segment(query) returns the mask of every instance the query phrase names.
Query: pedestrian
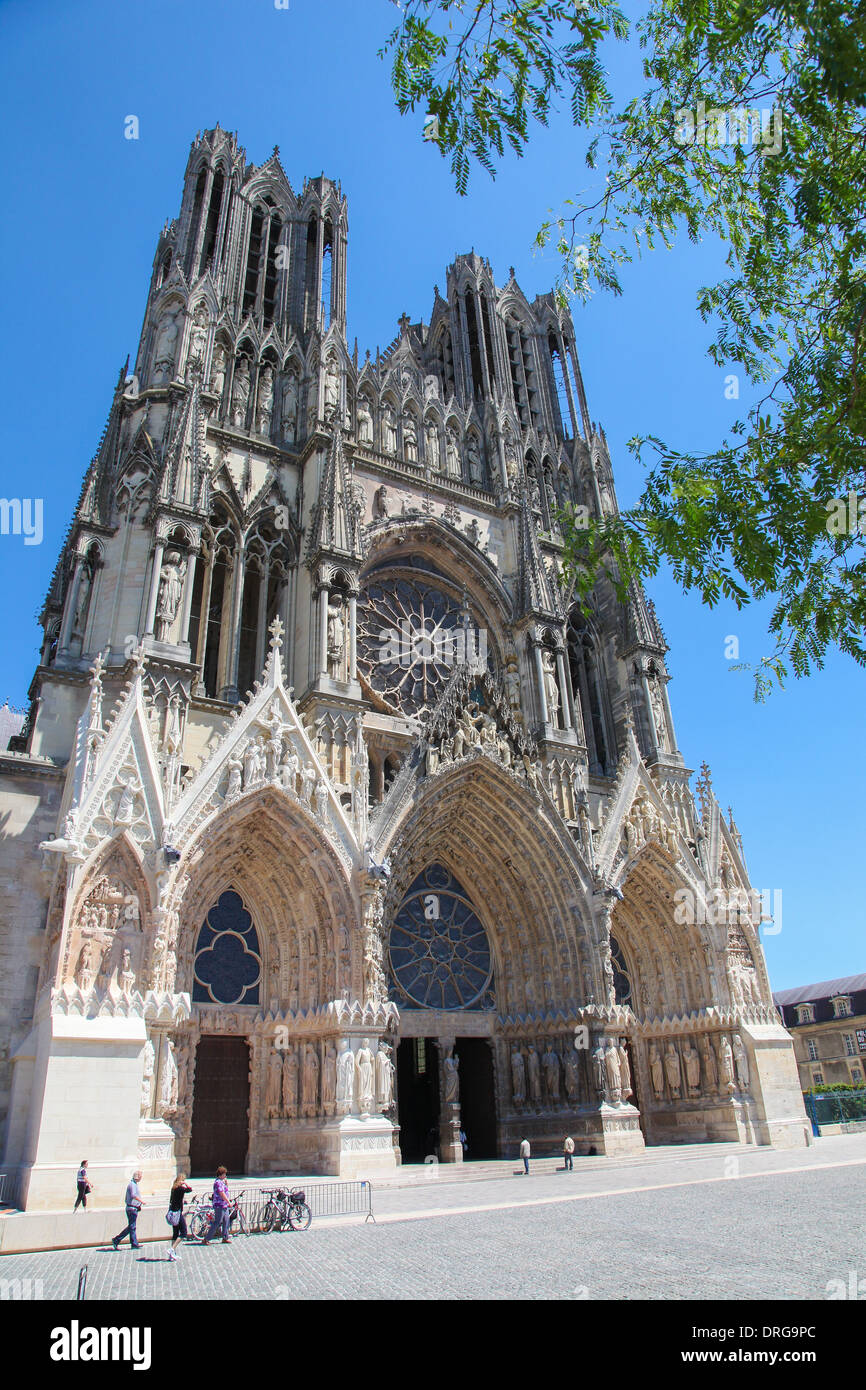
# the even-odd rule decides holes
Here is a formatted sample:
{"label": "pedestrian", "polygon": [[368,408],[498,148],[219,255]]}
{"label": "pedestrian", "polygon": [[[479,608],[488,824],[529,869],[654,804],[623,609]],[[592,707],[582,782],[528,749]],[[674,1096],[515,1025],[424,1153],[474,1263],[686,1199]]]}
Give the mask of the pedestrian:
{"label": "pedestrian", "polygon": [[127,1220],[127,1226],[112,1242],[113,1248],[117,1250],[121,1241],[128,1235],[131,1247],[136,1250],[140,1248],[136,1230],[138,1215],[144,1204],[140,1194],[139,1185],[142,1177],[141,1170],[135,1170],[126,1190],[125,1201]]}
{"label": "pedestrian", "polygon": [[73,1210],[76,1211],[80,1204],[86,1211],[87,1203],[87,1195],[92,1192],[92,1186],[89,1181],[87,1171],[88,1161],[83,1159],[77,1174],[77,1187],[78,1193]]}
{"label": "pedestrian", "polygon": [[187,1238],[188,1232],[183,1211],[185,1196],[193,1190],[186,1182],[184,1173],[179,1172],[171,1189],[169,1207],[166,1218],[168,1222],[173,1228],[172,1240],[168,1258],[170,1262],[176,1261],[179,1257],[177,1250],[181,1240]]}
{"label": "pedestrian", "polygon": [[229,1234],[229,1200],[227,1176],[227,1169],[221,1165],[217,1170],[213,1190],[213,1216],[211,1224],[204,1237],[203,1244],[207,1245],[217,1231],[221,1231],[223,1243],[231,1243],[231,1238]]}
{"label": "pedestrian", "polygon": [[531,1151],[530,1141],[524,1137],[521,1142],[519,1152],[524,1164],[524,1175],[529,1175],[529,1162]]}
{"label": "pedestrian", "polygon": [[572,1136],[566,1136],[564,1143],[564,1158],[566,1171],[573,1171],[573,1164],[574,1142]]}
{"label": "pedestrian", "polygon": [[465,1131],[462,1127],[459,1132],[459,1138],[462,1148],[463,1157],[465,1161],[468,1150],[468,1140]]}

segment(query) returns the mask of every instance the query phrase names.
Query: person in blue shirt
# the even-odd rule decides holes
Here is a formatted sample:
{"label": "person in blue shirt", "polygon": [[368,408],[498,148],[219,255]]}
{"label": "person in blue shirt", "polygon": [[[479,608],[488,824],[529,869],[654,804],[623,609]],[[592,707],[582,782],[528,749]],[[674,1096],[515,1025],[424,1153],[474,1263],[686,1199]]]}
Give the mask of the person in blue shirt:
{"label": "person in blue shirt", "polygon": [[136,1226],[139,1212],[144,1205],[138,1186],[142,1176],[142,1172],[136,1169],[126,1189],[125,1200],[126,1212],[128,1225],[112,1242],[113,1248],[117,1250],[121,1241],[128,1235],[132,1249],[139,1249],[140,1247],[137,1237]]}

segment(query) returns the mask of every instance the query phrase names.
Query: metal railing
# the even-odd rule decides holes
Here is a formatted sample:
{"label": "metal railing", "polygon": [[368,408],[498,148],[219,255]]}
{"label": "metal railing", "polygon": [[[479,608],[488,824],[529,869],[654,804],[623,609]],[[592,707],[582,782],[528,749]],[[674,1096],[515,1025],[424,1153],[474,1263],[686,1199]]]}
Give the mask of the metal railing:
{"label": "metal railing", "polygon": [[0,1173],[0,1206],[4,1206],[8,1204],[7,1197],[7,1187],[10,1187],[8,1175],[4,1173]]}
{"label": "metal railing", "polygon": [[[287,1191],[304,1190],[305,1200],[314,1218],[363,1215],[366,1221],[374,1221],[372,1184],[366,1180],[359,1181],[309,1184],[299,1181],[280,1184]],[[244,1188],[241,1184],[232,1184],[229,1189],[229,1199],[232,1204],[237,1200],[251,1232],[261,1231],[264,1211],[270,1199],[265,1189]],[[192,1206],[186,1208],[188,1218]]]}
{"label": "metal railing", "polygon": [[815,1092],[811,1091],[803,1093],[807,1111],[812,1121],[814,1133],[820,1134],[822,1128],[832,1125],[839,1125],[843,1132],[850,1133],[861,1131],[866,1127],[866,1086],[856,1089],[839,1091]]}

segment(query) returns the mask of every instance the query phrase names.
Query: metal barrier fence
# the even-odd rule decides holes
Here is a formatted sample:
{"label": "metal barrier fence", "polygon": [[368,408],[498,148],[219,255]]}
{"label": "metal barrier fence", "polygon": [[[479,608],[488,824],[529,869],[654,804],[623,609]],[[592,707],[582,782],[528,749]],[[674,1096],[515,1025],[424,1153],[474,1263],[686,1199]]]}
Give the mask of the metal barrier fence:
{"label": "metal barrier fence", "polygon": [[[366,1221],[375,1221],[372,1202],[372,1185],[368,1180],[313,1184],[282,1184],[285,1191],[302,1190],[313,1217],[325,1217],[363,1215]],[[229,1186],[229,1198],[232,1203],[239,1199],[239,1206],[245,1217],[251,1232],[261,1231],[263,1227],[263,1213],[270,1199],[269,1190],[244,1188],[239,1184]],[[187,1220],[193,1207],[191,1203],[186,1209]],[[204,1196],[210,1196],[206,1188]]]}
{"label": "metal barrier fence", "polygon": [[866,1087],[860,1089],[819,1093],[811,1092],[803,1093],[807,1111],[811,1118],[814,1132],[820,1135],[821,1129],[833,1125],[839,1125],[843,1132],[855,1132],[866,1129]]}
{"label": "metal barrier fence", "polygon": [[7,1186],[10,1186],[7,1175],[3,1173],[0,1173],[0,1206],[3,1206],[7,1204]]}

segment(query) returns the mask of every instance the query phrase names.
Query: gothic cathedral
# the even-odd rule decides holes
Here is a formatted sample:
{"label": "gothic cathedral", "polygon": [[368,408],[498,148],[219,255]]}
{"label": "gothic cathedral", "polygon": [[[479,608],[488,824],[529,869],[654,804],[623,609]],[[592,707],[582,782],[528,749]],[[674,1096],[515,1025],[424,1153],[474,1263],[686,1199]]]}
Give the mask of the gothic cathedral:
{"label": "gothic cathedral", "polygon": [[511,1157],[525,1135],[536,1153],[556,1152],[570,1132],[580,1153],[633,1154],[649,1144],[722,1140],[801,1146],[806,1125],[791,1042],[773,1005],[740,835],[719,807],[705,766],[693,792],[671,719],[664,633],[637,585],[624,603],[606,580],[579,606],[563,573],[562,516],[608,514],[618,506],[605,434],[589,417],[571,320],[552,294],[527,302],[513,275],[497,287],[489,263],[472,252],[455,260],[425,322],[404,315],[388,349],[361,358],[346,337],[347,206],[339,185],[321,176],[292,191],[277,152],[252,165],[234,136],[216,127],[193,141],[179,214],[159,235],[135,368],[123,370],[40,616],[44,634],[26,725],[0,757],[4,844],[0,931],[0,1121],[19,1206],[65,1206],[83,1153],[101,1191],[117,1191],[136,1162],[151,1186],[174,1172],[380,1174],[423,1158],[468,1159]]}

